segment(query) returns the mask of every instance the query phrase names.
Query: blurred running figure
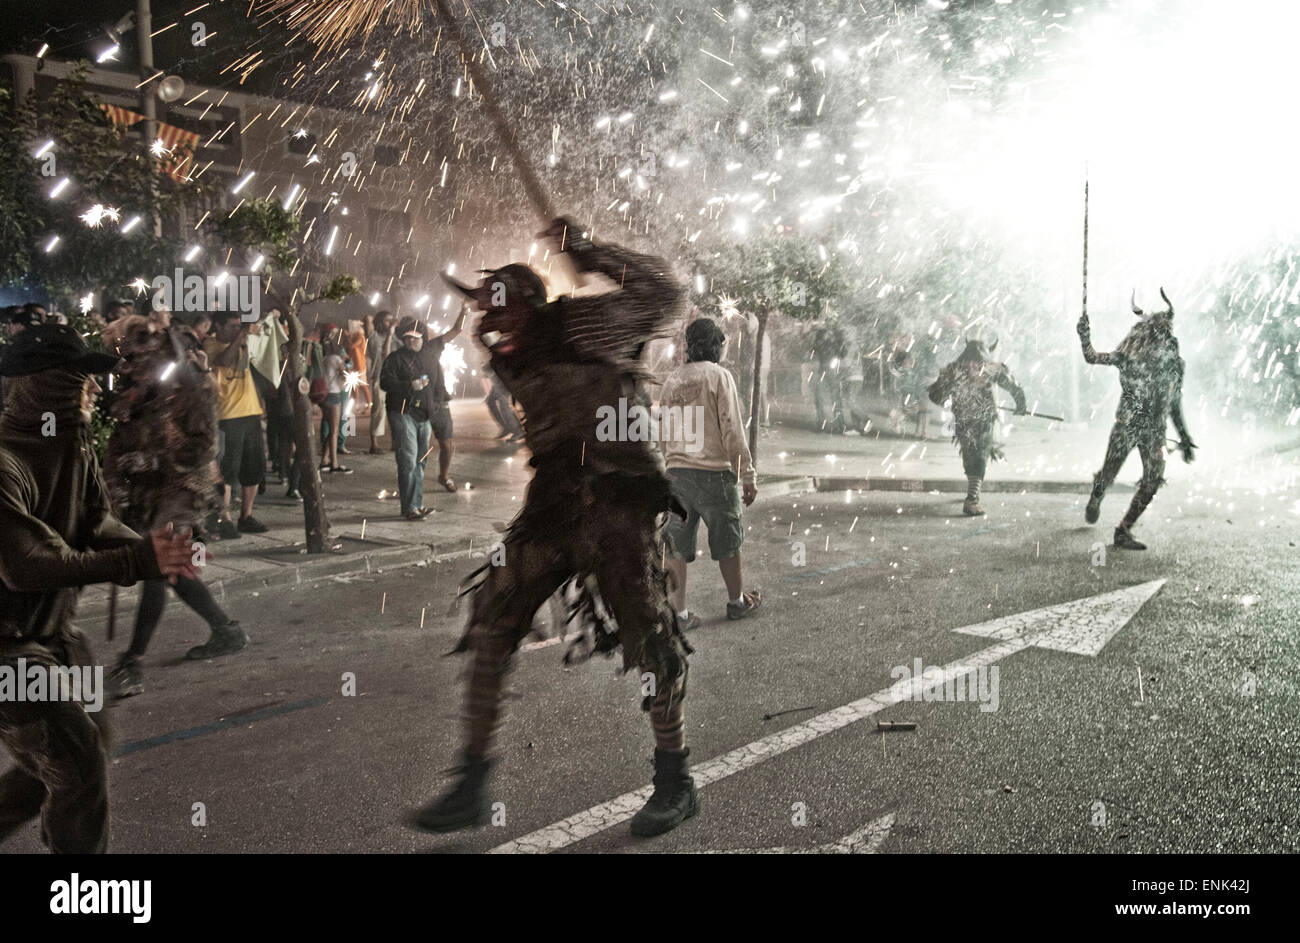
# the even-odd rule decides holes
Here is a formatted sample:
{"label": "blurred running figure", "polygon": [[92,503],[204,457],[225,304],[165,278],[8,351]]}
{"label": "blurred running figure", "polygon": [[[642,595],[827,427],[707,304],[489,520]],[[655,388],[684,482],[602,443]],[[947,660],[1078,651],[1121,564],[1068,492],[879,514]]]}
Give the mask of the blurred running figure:
{"label": "blurred running figure", "polygon": [[474,657],[466,702],[466,745],[461,779],[449,793],[417,813],[416,824],[428,830],[448,831],[484,822],[487,812],[486,782],[490,768],[489,752],[502,708],[502,688],[514,651],[530,630],[535,611],[561,586],[575,589],[584,628],[566,661],[622,649],[624,669],[639,667],[655,740],[654,794],[630,822],[633,835],[655,835],[672,829],[699,810],[695,786],[687,770],[683,712],[688,649],[666,595],[659,516],[673,506],[671,488],[649,436],[612,438],[597,433],[600,414],[640,401],[641,357],[647,341],[671,329],[682,295],[663,261],[618,247],[593,245],[572,222],[557,218],[546,233],[582,272],[599,272],[620,288],[607,294],[559,299],[549,304],[542,280],[526,265],[513,264],[488,273],[476,289],[451,282],[485,311],[478,334],[491,352],[491,366],[525,410],[527,440],[536,470],[524,506],[506,532],[499,566],[487,564],[470,577],[475,593],[470,625],[460,647]]}
{"label": "blurred running figure", "polygon": [[[686,604],[687,565],[695,559],[697,531],[702,519],[707,529],[710,555],[718,563],[728,592],[727,618],[740,619],[754,612],[761,604],[758,591],[744,592],[740,552],[744,536],[740,503],[750,506],[757,495],[755,471],[745,436],[745,420],[735,382],[728,371],[719,365],[725,340],[724,331],[711,319],[699,318],[686,329],[686,363],[668,375],[660,396],[660,443],[675,496],[687,513],[685,521],[669,520],[668,537],[673,552],[667,566],[670,577],[670,600],[688,629],[699,625],[699,615],[689,613]],[[697,415],[700,425],[692,429]]]}
{"label": "blurred running figure", "polygon": [[[122,358],[111,413],[115,423],[103,466],[112,501],[126,524],[141,534],[173,525],[176,531],[194,528],[213,501],[217,425],[216,396],[200,341],[188,327],[178,324],[165,329],[143,317],[129,317],[119,348]],[[110,697],[121,698],[144,693],[143,674],[140,662],[161,619],[167,596],[167,582],[159,578],[144,580],[131,643],[107,679]],[[177,577],[171,585],[175,592],[210,628],[209,641],[188,650],[186,659],[197,660],[235,653],[248,642],[242,627],[225,613],[200,578]]]}
{"label": "blurred running figure", "polygon": [[1084,313],[1076,325],[1086,363],[1112,365],[1119,368],[1122,392],[1102,469],[1095,476],[1092,492],[1084,513],[1088,524],[1098,521],[1101,501],[1133,448],[1138,450],[1144,472],[1128,510],[1114,532],[1114,545],[1120,549],[1143,550],[1147,547],[1132,536],[1131,529],[1164,482],[1166,426],[1171,419],[1180,438],[1178,446],[1186,463],[1193,462],[1195,445],[1185,423],[1181,402],[1184,367],[1177,340],[1172,333],[1173,306],[1161,287],[1160,293],[1168,310],[1146,314],[1131,301],[1133,313],[1140,319],[1114,352],[1101,353],[1092,348],[1089,317]]}

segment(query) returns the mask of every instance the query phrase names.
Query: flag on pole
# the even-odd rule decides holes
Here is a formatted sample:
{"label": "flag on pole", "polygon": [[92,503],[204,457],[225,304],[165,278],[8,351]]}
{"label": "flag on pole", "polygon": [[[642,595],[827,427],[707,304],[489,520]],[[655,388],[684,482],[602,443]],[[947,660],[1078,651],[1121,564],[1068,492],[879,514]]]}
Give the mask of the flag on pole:
{"label": "flag on pole", "polygon": [[[187,172],[193,160],[193,152],[199,141],[199,134],[162,122],[157,122],[158,138],[165,150],[159,159],[159,167],[180,183],[188,182]],[[101,103],[100,105],[115,128],[122,133],[127,129],[144,120],[144,116],[119,106]],[[154,142],[149,142],[150,149],[154,146]]]}

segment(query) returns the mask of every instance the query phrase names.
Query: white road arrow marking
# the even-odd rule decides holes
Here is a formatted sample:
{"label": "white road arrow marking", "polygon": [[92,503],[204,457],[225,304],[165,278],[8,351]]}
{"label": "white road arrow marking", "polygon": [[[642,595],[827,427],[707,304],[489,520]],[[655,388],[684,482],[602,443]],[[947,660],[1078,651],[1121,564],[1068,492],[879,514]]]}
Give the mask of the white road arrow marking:
{"label": "white road arrow marking", "polygon": [[876,854],[879,848],[888,837],[895,822],[895,815],[891,813],[876,820],[835,842],[808,847],[783,846],[754,849],[743,849],[703,852],[707,854]]}
{"label": "white road arrow marking", "polygon": [[1164,578],[1128,588],[957,629],[956,632],[1002,640],[1021,638],[1030,646],[1095,657],[1108,642],[1165,583]]}
{"label": "white road arrow marking", "polygon": [[[960,628],[956,632],[999,639],[998,643],[939,669],[941,674],[932,673],[887,688],[736,749],[690,769],[699,789],[816,739],[860,721],[902,701],[919,700],[925,687],[945,683],[1031,646],[1094,657],[1164,584],[1162,579],[1129,588]],[[654,791],[648,785],[491,849],[489,853],[545,853],[572,845],[633,817]]]}

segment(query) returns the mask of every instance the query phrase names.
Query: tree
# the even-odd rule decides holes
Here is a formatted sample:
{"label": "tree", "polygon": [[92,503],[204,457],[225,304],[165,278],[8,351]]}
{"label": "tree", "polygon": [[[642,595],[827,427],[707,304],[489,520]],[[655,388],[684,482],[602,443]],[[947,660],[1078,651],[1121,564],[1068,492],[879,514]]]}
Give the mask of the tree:
{"label": "tree", "polygon": [[[171,270],[179,261],[182,245],[177,239],[155,236],[151,220],[172,218],[180,209],[200,206],[209,196],[198,182],[178,182],[162,171],[142,142],[120,132],[111,124],[99,101],[85,90],[87,63],[82,63],[70,76],[57,84],[49,96],[16,101],[12,88],[0,86],[0,281],[41,286],[67,310],[78,297],[94,290],[122,294],[136,279]],[[141,220],[122,232],[136,216]]]}
{"label": "tree", "polygon": [[754,380],[749,406],[749,447],[756,459],[759,422],[762,353],[769,315],[780,312],[796,320],[813,320],[844,295],[845,281],[832,256],[814,239],[806,235],[770,233],[762,235],[747,243],[727,244],[697,260],[698,268],[710,279],[714,293],[736,299],[739,304],[752,308],[758,320],[753,372]]}
{"label": "tree", "polygon": [[288,322],[289,350],[281,383],[289,384],[294,410],[295,444],[300,465],[307,549],[309,553],[321,553],[332,548],[329,524],[323,500],[307,382],[301,356],[303,333],[299,312],[306,306],[325,300],[339,302],[361,290],[358,281],[350,275],[336,275],[324,280],[313,293],[305,290],[311,276],[294,276],[303,257],[300,241],[301,217],[274,200],[261,199],[242,202],[233,213],[221,217],[210,224],[210,231],[224,247],[242,252],[252,268],[254,256],[262,255],[268,276],[265,292],[283,312]]}

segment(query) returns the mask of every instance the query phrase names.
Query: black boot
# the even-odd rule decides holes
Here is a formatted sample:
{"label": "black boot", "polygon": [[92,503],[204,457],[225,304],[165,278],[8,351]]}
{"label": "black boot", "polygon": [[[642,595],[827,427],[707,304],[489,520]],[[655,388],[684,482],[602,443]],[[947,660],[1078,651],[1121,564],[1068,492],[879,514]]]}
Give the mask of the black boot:
{"label": "black boot", "polygon": [[687,769],[688,749],[678,753],[656,749],[654,756],[654,792],[646,804],[631,820],[631,834],[641,837],[655,836],[669,831],[697,813],[699,808],[698,794],[694,782]]}
{"label": "black boot", "polygon": [[1085,509],[1085,519],[1087,523],[1094,524],[1099,520],[1099,516],[1101,503],[1105,493],[1095,483]]}
{"label": "black boot", "polygon": [[211,627],[209,640],[202,645],[196,646],[188,650],[185,656],[186,660],[203,660],[232,654],[244,648],[248,640],[238,621],[232,620],[224,625]]}
{"label": "black boot", "polygon": [[441,798],[419,810],[414,816],[414,824],[425,831],[448,832],[476,825],[486,824],[488,820],[488,804],[486,792],[486,783],[493,761],[465,752],[463,766],[458,769],[462,776],[453,789]]}
{"label": "black boot", "polygon": [[118,700],[144,693],[142,669],[136,656],[124,654],[106,680],[109,699]]}
{"label": "black boot", "polygon": [[1135,539],[1127,527],[1121,525],[1114,531],[1114,546],[1119,549],[1138,550],[1147,550],[1146,545]]}

